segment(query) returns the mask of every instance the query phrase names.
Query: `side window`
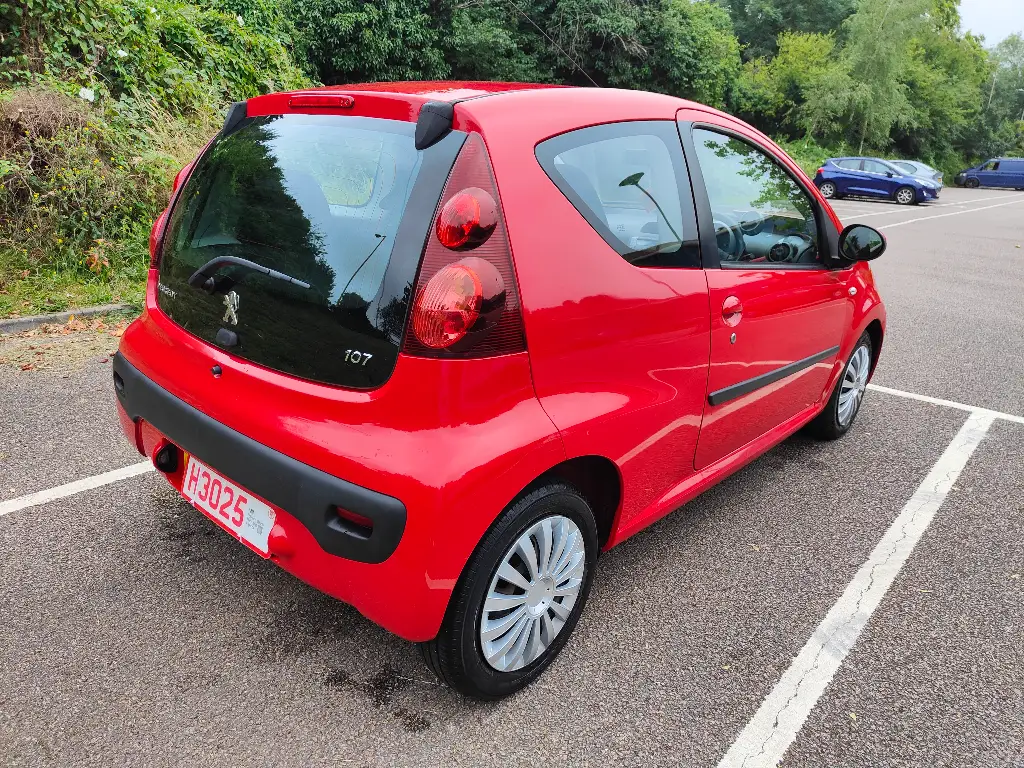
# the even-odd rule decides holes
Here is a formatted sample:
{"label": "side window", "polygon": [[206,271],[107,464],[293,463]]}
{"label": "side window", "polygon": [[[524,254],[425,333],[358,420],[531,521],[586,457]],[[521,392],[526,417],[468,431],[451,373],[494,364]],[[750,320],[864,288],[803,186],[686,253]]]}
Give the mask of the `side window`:
{"label": "side window", "polygon": [[850,170],[860,170],[861,165],[861,161],[858,159],[846,159],[838,162],[837,165],[842,168]]}
{"label": "side window", "polygon": [[864,170],[867,172],[884,175],[891,170],[884,164],[878,161],[865,159],[864,162]]}
{"label": "side window", "polygon": [[648,121],[610,124],[581,129],[548,140],[537,145],[536,156],[547,175],[590,225],[621,256],[638,267],[700,267],[695,214],[676,127],[673,121]]}
{"label": "side window", "polygon": [[752,267],[809,265],[822,266],[818,245],[819,234],[812,199],[787,171],[766,153],[745,141],[705,129],[695,128],[692,135],[712,212],[721,267]]}
{"label": "side window", "polygon": [[981,170],[988,171],[995,171],[999,169],[1000,163],[997,161],[990,161],[983,166]]}

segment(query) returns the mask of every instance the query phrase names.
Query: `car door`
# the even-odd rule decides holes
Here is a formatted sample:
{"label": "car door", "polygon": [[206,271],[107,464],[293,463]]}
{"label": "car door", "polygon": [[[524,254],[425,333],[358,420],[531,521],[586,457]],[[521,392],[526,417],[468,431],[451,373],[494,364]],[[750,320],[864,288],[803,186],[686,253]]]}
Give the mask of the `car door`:
{"label": "car door", "polygon": [[522,291],[535,392],[559,433],[568,456],[585,456],[598,451],[614,459],[621,475],[623,504],[618,525],[628,528],[639,515],[694,473],[693,460],[704,406],[709,348],[709,313],[706,277],[701,265],[694,204],[673,111],[663,119],[605,123],[562,132],[536,145],[537,169],[547,176],[541,184],[521,171],[506,177],[505,186],[522,183],[522,197],[530,202],[523,226],[516,226],[515,211],[508,214],[516,253],[535,254],[535,258],[516,258],[516,272]]}
{"label": "car door", "polygon": [[1001,171],[1000,173],[1001,162],[997,160],[992,160],[981,166],[977,173],[978,178],[981,186],[992,187],[997,187],[1004,186]]}
{"label": "car door", "polygon": [[1011,188],[1019,188],[1024,187],[1024,161],[1011,159],[1000,161],[1000,186]]}
{"label": "car door", "polygon": [[858,158],[846,158],[835,161],[835,165],[841,169],[842,176],[837,181],[838,191],[842,194],[859,194],[864,192],[864,175],[862,171],[862,167],[863,161]]}
{"label": "car door", "polygon": [[880,197],[889,197],[894,194],[897,184],[894,180],[890,168],[877,160],[864,159],[864,165],[865,187],[870,194]]}
{"label": "car door", "polygon": [[700,122],[685,122],[690,113],[682,113],[680,127],[694,191],[711,309],[711,343],[707,398],[695,458],[695,469],[703,469],[775,429],[781,434],[810,413],[813,406],[821,401],[836,359],[850,309],[844,284],[850,271],[830,271],[823,212],[806,185],[784,161],[762,145],[746,128],[721,117],[700,113]]}

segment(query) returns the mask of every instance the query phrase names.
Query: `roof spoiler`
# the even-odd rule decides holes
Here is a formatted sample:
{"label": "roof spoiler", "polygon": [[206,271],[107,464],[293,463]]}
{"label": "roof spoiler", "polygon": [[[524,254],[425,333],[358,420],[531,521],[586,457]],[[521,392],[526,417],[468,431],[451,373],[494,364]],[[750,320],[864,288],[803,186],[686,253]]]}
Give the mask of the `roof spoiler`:
{"label": "roof spoiler", "polygon": [[440,101],[428,101],[421,106],[415,129],[415,148],[419,150],[426,149],[439,141],[452,130],[454,111],[454,103]]}
{"label": "roof spoiler", "polygon": [[238,125],[243,120],[247,117],[247,102],[243,101],[239,101],[231,104],[227,111],[224,123],[221,130],[221,135],[226,135],[232,132]]}

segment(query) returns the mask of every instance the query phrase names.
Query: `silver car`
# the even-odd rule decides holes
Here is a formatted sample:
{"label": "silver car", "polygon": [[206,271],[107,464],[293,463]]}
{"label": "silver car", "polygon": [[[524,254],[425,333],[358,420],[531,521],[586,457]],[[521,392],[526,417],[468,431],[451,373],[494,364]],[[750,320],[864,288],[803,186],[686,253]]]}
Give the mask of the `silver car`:
{"label": "silver car", "polygon": [[923,180],[935,182],[942,188],[943,184],[943,173],[940,171],[918,161],[902,160],[892,160],[891,163],[907,173],[909,175]]}

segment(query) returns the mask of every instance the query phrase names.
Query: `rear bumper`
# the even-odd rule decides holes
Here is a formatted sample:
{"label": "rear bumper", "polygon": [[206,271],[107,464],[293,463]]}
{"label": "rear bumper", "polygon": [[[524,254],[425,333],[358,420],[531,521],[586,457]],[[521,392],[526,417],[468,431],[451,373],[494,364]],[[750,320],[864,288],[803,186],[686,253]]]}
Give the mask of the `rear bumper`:
{"label": "rear bumper", "polygon": [[[400,355],[392,379],[375,391],[353,391],[308,382],[247,363],[195,338],[164,316],[155,303],[156,274],[151,271],[146,310],[123,334],[116,368],[125,385],[117,406],[126,436],[144,455],[153,456],[167,440],[195,454],[200,461],[259,496],[278,513],[268,542],[271,560],[307,584],[355,607],[366,618],[408,641],[424,641],[435,637],[463,567],[495,518],[524,487],[566,457],[561,439],[535,396],[527,353],[464,361],[439,361]],[[348,504],[348,510],[374,520],[374,533],[393,522],[391,537],[381,535],[379,549],[368,549],[365,541],[342,546],[347,537],[322,528],[327,505]],[[126,363],[138,373],[145,394],[139,395],[124,376]],[[235,450],[266,460],[255,470],[246,464],[262,459],[231,459]],[[388,513],[399,501],[404,513],[404,529]],[[183,470],[164,476],[180,493]],[[147,398],[169,399],[171,409],[148,406]],[[229,448],[207,456],[209,446],[221,439]],[[223,376],[210,375],[214,365],[222,367]]]}
{"label": "rear bumper", "polygon": [[[406,507],[398,499],[348,482],[282,454],[228,427],[182,401],[144,375],[118,352],[113,361],[115,388],[119,403],[133,423],[143,420],[176,446],[187,451],[277,508],[286,512],[311,535],[327,554],[364,563],[381,563],[394,553],[402,537],[406,522]],[[373,521],[369,533],[346,526],[336,513],[339,507]],[[290,549],[280,536],[271,536],[282,550]]]}

